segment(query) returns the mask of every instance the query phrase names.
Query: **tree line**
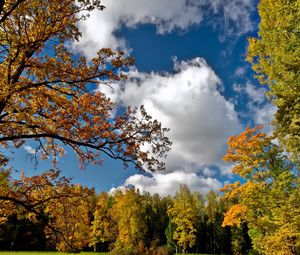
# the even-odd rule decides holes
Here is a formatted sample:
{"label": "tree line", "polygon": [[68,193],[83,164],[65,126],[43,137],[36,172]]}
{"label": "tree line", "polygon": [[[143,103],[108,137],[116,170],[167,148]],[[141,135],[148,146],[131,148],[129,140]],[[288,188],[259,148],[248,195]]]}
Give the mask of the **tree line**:
{"label": "tree line", "polygon": [[32,235],[32,231],[18,232],[17,224],[34,224],[43,234],[45,247],[65,251],[78,251],[92,247],[96,251],[110,251],[114,254],[156,254],[157,251],[171,253],[176,251],[218,254],[300,254],[300,202],[298,165],[289,159],[280,146],[273,142],[273,138],[260,131],[261,127],[248,128],[240,134],[229,138],[227,154],[223,158],[234,163],[233,172],[240,180],[226,185],[221,189],[222,193],[211,191],[204,197],[198,192],[192,192],[183,184],[174,196],[161,197],[157,194],[141,193],[133,188],[118,190],[111,194],[103,192],[97,195],[94,190],[78,185],[71,184],[70,179],[60,176],[58,171],[50,170],[38,176],[28,177],[22,175],[20,180],[11,180],[8,170],[1,173],[1,188],[0,199],[2,203],[0,214],[2,235],[9,226],[14,230],[14,236],[4,237],[6,245],[14,245],[14,240],[19,234]]}
{"label": "tree line", "polygon": [[[84,250],[105,251],[110,251],[114,254],[172,254],[176,252],[189,252],[219,254],[229,254],[233,251],[239,251],[241,255],[247,250],[251,250],[251,243],[247,231],[246,223],[239,227],[221,227],[228,205],[215,190],[208,192],[204,198],[198,191],[192,193],[186,185],[182,185],[173,198],[172,196],[161,197],[157,194],[141,193],[133,188],[118,190],[111,194],[106,192],[96,194],[94,190],[70,183],[68,178],[60,177],[59,172],[51,170],[39,176],[27,177],[23,176],[18,181],[1,178],[2,184],[7,185],[6,194],[1,193],[0,197],[7,204],[1,209],[0,246],[2,250],[56,250],[71,252]],[[6,213],[2,210],[7,207]]]}

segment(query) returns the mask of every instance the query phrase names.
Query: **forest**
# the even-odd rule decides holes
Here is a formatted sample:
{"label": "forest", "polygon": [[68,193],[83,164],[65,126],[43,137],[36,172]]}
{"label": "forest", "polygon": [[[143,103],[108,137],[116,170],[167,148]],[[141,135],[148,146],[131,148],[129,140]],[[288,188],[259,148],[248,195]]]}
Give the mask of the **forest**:
{"label": "forest", "polygon": [[[98,85],[109,86],[127,79],[126,72],[136,62],[125,52],[103,47],[92,60],[73,52],[68,43],[79,39],[82,35],[76,24],[88,17],[91,11],[105,9],[100,0],[0,0],[0,228],[0,250],[56,250],[66,252],[95,251],[119,255],[134,254],[165,255],[178,253],[300,255],[300,191],[299,187],[300,131],[300,0],[260,0],[258,7],[260,20],[257,37],[250,37],[248,41],[247,60],[251,65],[260,84],[268,88],[267,97],[276,107],[272,134],[264,133],[263,126],[247,127],[243,132],[229,138],[223,160],[232,164],[233,182],[226,182],[219,191],[210,191],[205,194],[193,192],[185,185],[181,185],[174,196],[161,196],[140,191],[134,187],[96,194],[95,189],[72,183],[72,179],[62,176],[58,168],[58,157],[67,157],[66,148],[76,153],[81,169],[89,164],[102,165],[103,156],[122,161],[125,167],[133,166],[142,173],[165,171],[165,159],[173,144],[168,137],[169,129],[149,115],[144,106],[118,109],[115,117],[111,114],[117,107],[105,93],[94,89]],[[36,160],[52,161],[52,168],[39,175],[27,176],[22,172],[18,180],[12,176],[13,168],[7,152],[21,147],[29,141],[35,143]]]}
{"label": "forest", "polygon": [[[212,191],[207,194],[205,199],[197,192],[191,193],[187,186],[181,186],[174,198],[170,197],[160,197],[159,195],[141,194],[133,189],[129,189],[123,192],[119,191],[113,194],[103,193],[96,195],[94,191],[78,187],[68,187],[69,193],[71,188],[80,191],[80,197],[65,197],[61,195],[60,199],[52,199],[51,205],[47,203],[35,209],[44,214],[46,210],[52,229],[56,229],[54,233],[46,226],[40,216],[34,219],[29,216],[17,217],[13,215],[1,226],[0,247],[5,250],[53,250],[57,249],[65,252],[85,250],[104,251],[112,250],[112,254],[173,254],[176,250],[200,253],[229,254],[233,250],[242,254],[251,249],[251,243],[247,231],[247,225],[243,224],[238,227],[221,227],[226,209],[226,203],[219,197],[217,193]],[[25,183],[29,180],[24,179]]]}
{"label": "forest", "polygon": [[217,254],[271,254],[297,254],[299,250],[299,189],[296,165],[287,159],[278,146],[273,144],[269,137],[259,132],[259,127],[248,130],[228,141],[228,152],[223,159],[236,162],[233,171],[241,177],[241,181],[225,185],[222,189],[222,195],[210,190],[204,198],[199,192],[192,192],[183,184],[174,196],[161,197],[157,194],[152,195],[148,193],[142,194],[134,188],[116,191],[110,194],[105,192],[98,194],[92,189],[70,183],[70,179],[60,176],[59,171],[51,170],[39,176],[28,177],[24,176],[19,180],[11,180],[8,171],[2,173],[0,198],[3,202],[1,210],[2,216],[2,223],[0,237],[2,249],[41,250],[54,249],[69,252],[92,249],[96,251],[110,251],[114,254],[172,254],[176,251]]}

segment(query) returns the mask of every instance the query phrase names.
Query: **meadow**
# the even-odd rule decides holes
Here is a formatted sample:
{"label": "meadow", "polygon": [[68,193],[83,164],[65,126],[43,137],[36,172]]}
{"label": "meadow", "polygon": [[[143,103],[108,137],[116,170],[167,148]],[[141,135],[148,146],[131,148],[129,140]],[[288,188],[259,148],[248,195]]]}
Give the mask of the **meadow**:
{"label": "meadow", "polygon": [[[72,254],[72,253],[54,252],[40,252],[16,251],[0,251],[0,255],[34,255],[61,255]],[[92,252],[80,252],[82,253],[77,253],[75,254],[88,255],[106,255],[109,253],[104,253],[96,252],[98,253]]]}
{"label": "meadow", "polygon": [[[39,252],[21,251],[0,251],[0,255],[36,255],[61,255],[72,254],[72,253],[54,252]],[[82,253],[77,253],[75,254],[86,255],[106,255],[110,253],[96,252],[80,252]],[[199,255],[209,255],[207,254],[198,254]],[[178,253],[178,255],[184,255],[179,253]],[[196,254],[194,254],[194,255],[198,255]],[[187,255],[189,255],[188,253]],[[190,255],[192,255],[191,253]]]}

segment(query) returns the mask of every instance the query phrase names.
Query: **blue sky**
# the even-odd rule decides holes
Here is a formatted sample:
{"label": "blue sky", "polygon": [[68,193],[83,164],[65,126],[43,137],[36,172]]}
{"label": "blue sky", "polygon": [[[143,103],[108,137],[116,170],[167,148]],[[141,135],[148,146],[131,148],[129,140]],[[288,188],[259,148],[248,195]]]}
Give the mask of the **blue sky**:
{"label": "blue sky", "polygon": [[[59,160],[59,167],[65,175],[74,177],[74,182],[95,187],[97,191],[108,190],[126,185],[134,185],[142,190],[163,195],[173,194],[181,183],[187,184],[193,191],[197,190],[205,194],[210,189],[217,190],[226,182],[235,180],[230,173],[230,165],[224,163],[221,159],[226,150],[226,141],[230,135],[236,135],[248,125],[264,124],[266,132],[271,132],[269,124],[272,120],[275,108],[265,100],[264,89],[259,86],[254,78],[249,64],[245,60],[248,36],[256,35],[259,18],[257,14],[257,0],[112,0],[102,0],[106,8],[103,12],[94,12],[89,19],[79,24],[83,36],[80,42],[73,45],[74,51],[78,51],[90,58],[102,47],[107,47],[123,49],[136,58],[136,65],[128,72],[129,80],[123,84],[115,84],[112,89],[103,85],[98,88],[109,96],[116,104],[137,106],[144,104],[148,113],[170,128],[170,137],[173,142],[172,150],[166,161],[167,172],[143,175],[131,167],[124,170],[122,163],[105,158],[103,166],[90,166],[84,171],[80,170],[75,155],[68,149],[66,157]],[[13,164],[16,169],[23,170],[28,174],[36,174],[51,167],[50,162],[40,162],[36,168],[30,159],[32,144],[29,143],[15,153]]]}

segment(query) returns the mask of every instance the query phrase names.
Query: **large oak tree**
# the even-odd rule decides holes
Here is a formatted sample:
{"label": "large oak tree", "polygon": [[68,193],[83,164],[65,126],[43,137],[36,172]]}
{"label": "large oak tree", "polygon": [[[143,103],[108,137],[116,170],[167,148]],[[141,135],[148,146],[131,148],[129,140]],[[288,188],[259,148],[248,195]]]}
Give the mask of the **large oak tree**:
{"label": "large oak tree", "polygon": [[54,237],[58,250],[77,250],[88,243],[88,211],[87,198],[89,191],[83,188],[70,185],[66,179],[56,180],[57,174],[52,171],[30,178],[24,176],[18,181],[11,183],[9,172],[3,169],[7,162],[6,151],[9,146],[21,147],[28,140],[35,142],[36,155],[41,155],[41,159],[48,159],[51,155],[55,166],[57,156],[64,155],[64,150],[69,146],[76,153],[82,166],[88,163],[101,163],[104,155],[123,161],[125,165],[133,163],[136,168],[154,171],[163,170],[164,165],[160,157],[164,157],[171,144],[165,134],[166,130],[157,120],[152,120],[143,107],[139,109],[118,109],[107,96],[98,90],[98,86],[108,86],[126,78],[122,71],[134,63],[133,59],[127,56],[122,52],[109,49],[101,49],[95,58],[88,60],[79,51],[75,51],[70,46],[74,41],[79,39],[81,35],[76,23],[86,18],[91,11],[104,9],[99,0],[1,0],[0,5],[0,170],[0,224],[5,222],[12,213],[34,221],[41,221],[49,231],[48,236]]}
{"label": "large oak tree", "polygon": [[36,151],[40,151],[43,159],[53,155],[54,163],[58,155],[63,155],[65,147],[69,146],[74,150],[83,164],[90,162],[95,163],[101,162],[104,154],[115,159],[121,159],[126,164],[132,162],[138,169],[160,170],[165,167],[159,157],[163,157],[171,145],[165,134],[167,129],[161,127],[159,122],[151,119],[144,109],[126,109],[116,116],[112,116],[112,110],[116,107],[108,97],[97,89],[97,86],[107,86],[111,83],[127,78],[120,71],[127,66],[133,64],[133,59],[127,56],[122,52],[109,49],[101,49],[95,58],[89,61],[78,52],[74,53],[69,46],[74,40],[78,40],[81,34],[77,27],[77,22],[86,18],[89,12],[96,9],[100,10],[104,9],[99,0],[33,0],[28,1],[5,0],[2,8],[0,20],[0,139],[3,159],[5,155],[5,149],[12,142],[17,148],[29,139],[36,141]]}

